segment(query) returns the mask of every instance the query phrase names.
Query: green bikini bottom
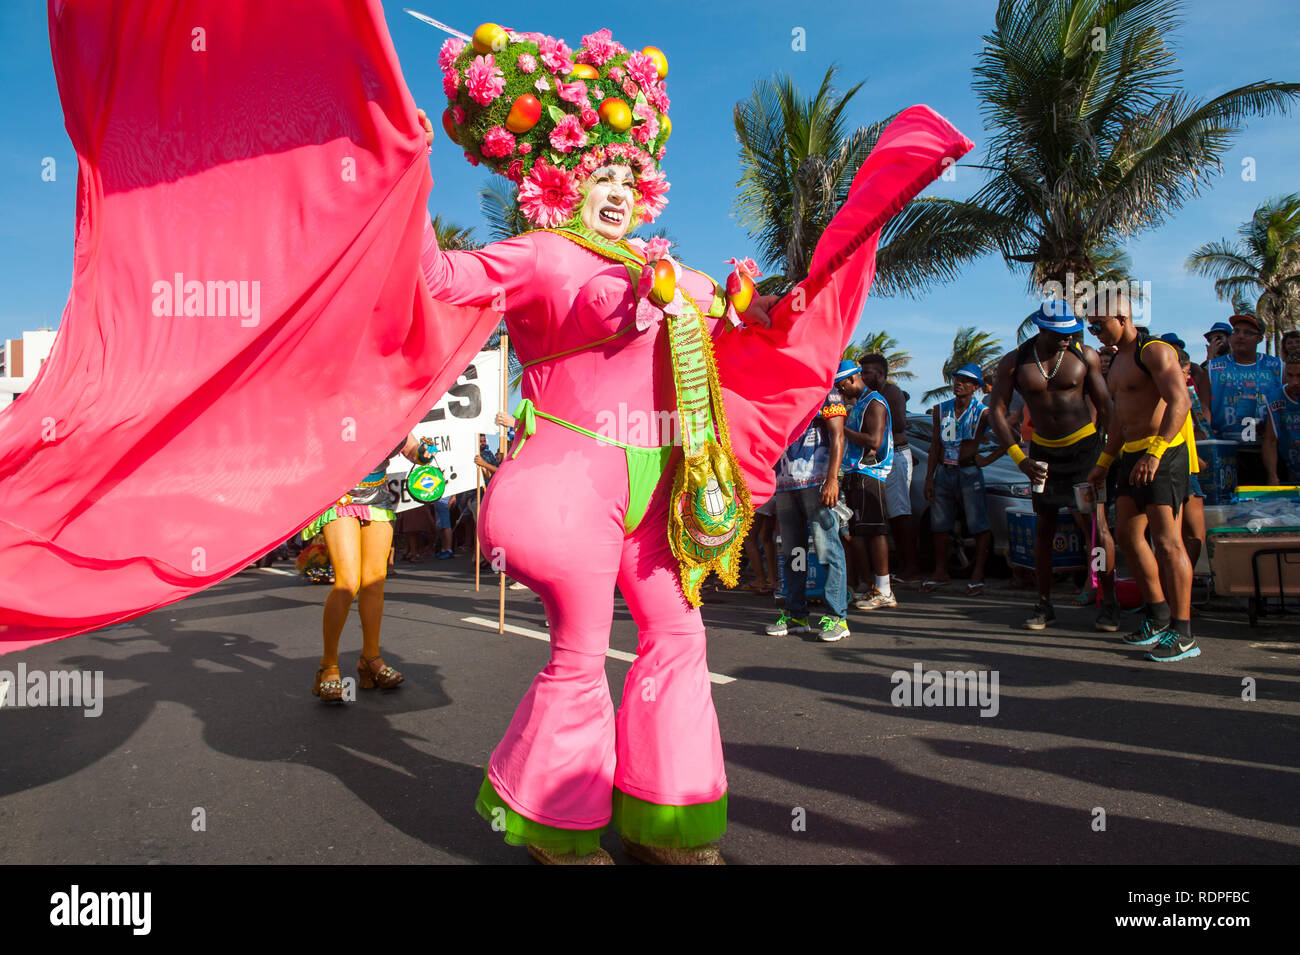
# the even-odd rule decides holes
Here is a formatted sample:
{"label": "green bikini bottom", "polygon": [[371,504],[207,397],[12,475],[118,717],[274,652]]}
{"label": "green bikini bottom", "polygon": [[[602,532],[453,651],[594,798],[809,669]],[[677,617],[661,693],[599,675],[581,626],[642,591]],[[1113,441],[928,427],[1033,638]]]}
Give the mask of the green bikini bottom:
{"label": "green bikini bottom", "polygon": [[625,452],[629,486],[629,500],[624,520],[624,527],[627,534],[633,533],[643,519],[654,491],[668,466],[674,447],[646,448],[628,445],[537,410],[530,399],[524,399],[514,414],[519,425],[519,440],[510,457],[517,457],[529,436],[536,432],[536,418],[542,418],[601,442],[622,448]]}

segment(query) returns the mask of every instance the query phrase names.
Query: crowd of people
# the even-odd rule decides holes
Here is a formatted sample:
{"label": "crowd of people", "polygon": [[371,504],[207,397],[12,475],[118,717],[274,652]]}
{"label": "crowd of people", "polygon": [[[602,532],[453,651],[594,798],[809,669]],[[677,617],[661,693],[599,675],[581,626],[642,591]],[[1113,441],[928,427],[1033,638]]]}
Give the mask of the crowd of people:
{"label": "crowd of people", "polygon": [[[1069,512],[1091,546],[1088,577],[1078,603],[1097,603],[1096,630],[1115,633],[1122,626],[1116,590],[1116,544],[1144,600],[1142,624],[1122,641],[1145,649],[1150,660],[1167,663],[1200,655],[1190,622],[1193,570],[1205,545],[1206,526],[1197,441],[1231,442],[1239,485],[1300,483],[1300,330],[1281,337],[1282,359],[1259,352],[1265,328],[1255,315],[1237,314],[1206,332],[1206,363],[1191,362],[1184,341],[1172,332],[1155,338],[1135,320],[1128,297],[1119,293],[1087,303],[1088,322],[1060,300],[1048,300],[1030,317],[1038,332],[987,370],[968,363],[951,375],[952,397],[931,408],[932,433],[923,494],[929,503],[934,566],[918,579],[915,526],[911,512],[912,459],[906,436],[906,395],[888,380],[888,361],[877,353],[840,363],[833,389],[800,437],[776,465],[776,495],[759,512],[747,550],[756,592],[767,594],[779,587],[774,529],[779,529],[786,604],[766,634],[812,633],[831,643],[849,636],[848,607],[868,611],[897,606],[896,585],[929,593],[949,583],[950,536],[959,521],[975,546],[966,593],[981,595],[991,540],[983,468],[1007,453],[1030,481],[1034,516],[1035,603],[1022,627],[1040,631],[1055,626],[1053,546],[1061,513]],[[809,551],[823,571],[825,613],[814,621],[807,596]],[[1085,328],[1098,340],[1096,349],[1083,342]]]}

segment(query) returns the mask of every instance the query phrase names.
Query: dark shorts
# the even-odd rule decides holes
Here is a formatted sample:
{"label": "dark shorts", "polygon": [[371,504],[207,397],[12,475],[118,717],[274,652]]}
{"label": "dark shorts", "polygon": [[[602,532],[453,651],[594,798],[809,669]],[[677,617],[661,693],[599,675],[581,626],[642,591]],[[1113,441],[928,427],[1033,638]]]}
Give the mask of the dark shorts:
{"label": "dark shorts", "polygon": [[1101,434],[1093,433],[1068,446],[1060,447],[1047,447],[1031,441],[1028,458],[1047,463],[1048,471],[1044,493],[1032,495],[1033,509],[1036,514],[1053,516],[1062,508],[1075,509],[1074,484],[1085,483],[1105,446]]}
{"label": "dark shorts", "polygon": [[849,523],[850,532],[855,535],[876,535],[886,533],[888,529],[886,507],[886,483],[858,473],[848,473],[844,479],[845,502],[853,512],[853,516]]}
{"label": "dark shorts", "polygon": [[1153,481],[1149,485],[1135,486],[1131,484],[1130,477],[1133,466],[1145,455],[1142,451],[1122,453],[1114,467],[1119,469],[1118,496],[1132,498],[1139,511],[1145,511],[1148,507],[1165,505],[1170,507],[1176,517],[1189,494],[1189,458],[1186,444],[1181,444],[1167,449],[1161,459]]}

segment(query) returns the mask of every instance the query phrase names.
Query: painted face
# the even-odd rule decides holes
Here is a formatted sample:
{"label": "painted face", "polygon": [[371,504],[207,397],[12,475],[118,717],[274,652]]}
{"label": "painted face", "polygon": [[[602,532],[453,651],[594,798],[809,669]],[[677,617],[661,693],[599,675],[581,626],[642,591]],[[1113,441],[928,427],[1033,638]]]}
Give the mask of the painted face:
{"label": "painted face", "polygon": [[586,228],[605,238],[616,241],[622,238],[631,228],[634,204],[636,200],[635,175],[628,166],[611,164],[598,168],[583,184],[586,196],[580,211],[580,220]]}

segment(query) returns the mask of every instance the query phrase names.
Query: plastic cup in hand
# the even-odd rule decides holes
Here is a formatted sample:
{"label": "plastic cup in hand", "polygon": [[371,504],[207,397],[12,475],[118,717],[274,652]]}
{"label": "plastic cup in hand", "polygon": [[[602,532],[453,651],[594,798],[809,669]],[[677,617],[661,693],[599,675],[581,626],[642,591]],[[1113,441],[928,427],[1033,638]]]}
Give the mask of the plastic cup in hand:
{"label": "plastic cup in hand", "polygon": [[1033,463],[1038,475],[1032,479],[1032,492],[1036,494],[1040,494],[1044,493],[1046,484],[1048,465],[1044,462],[1034,461]]}

